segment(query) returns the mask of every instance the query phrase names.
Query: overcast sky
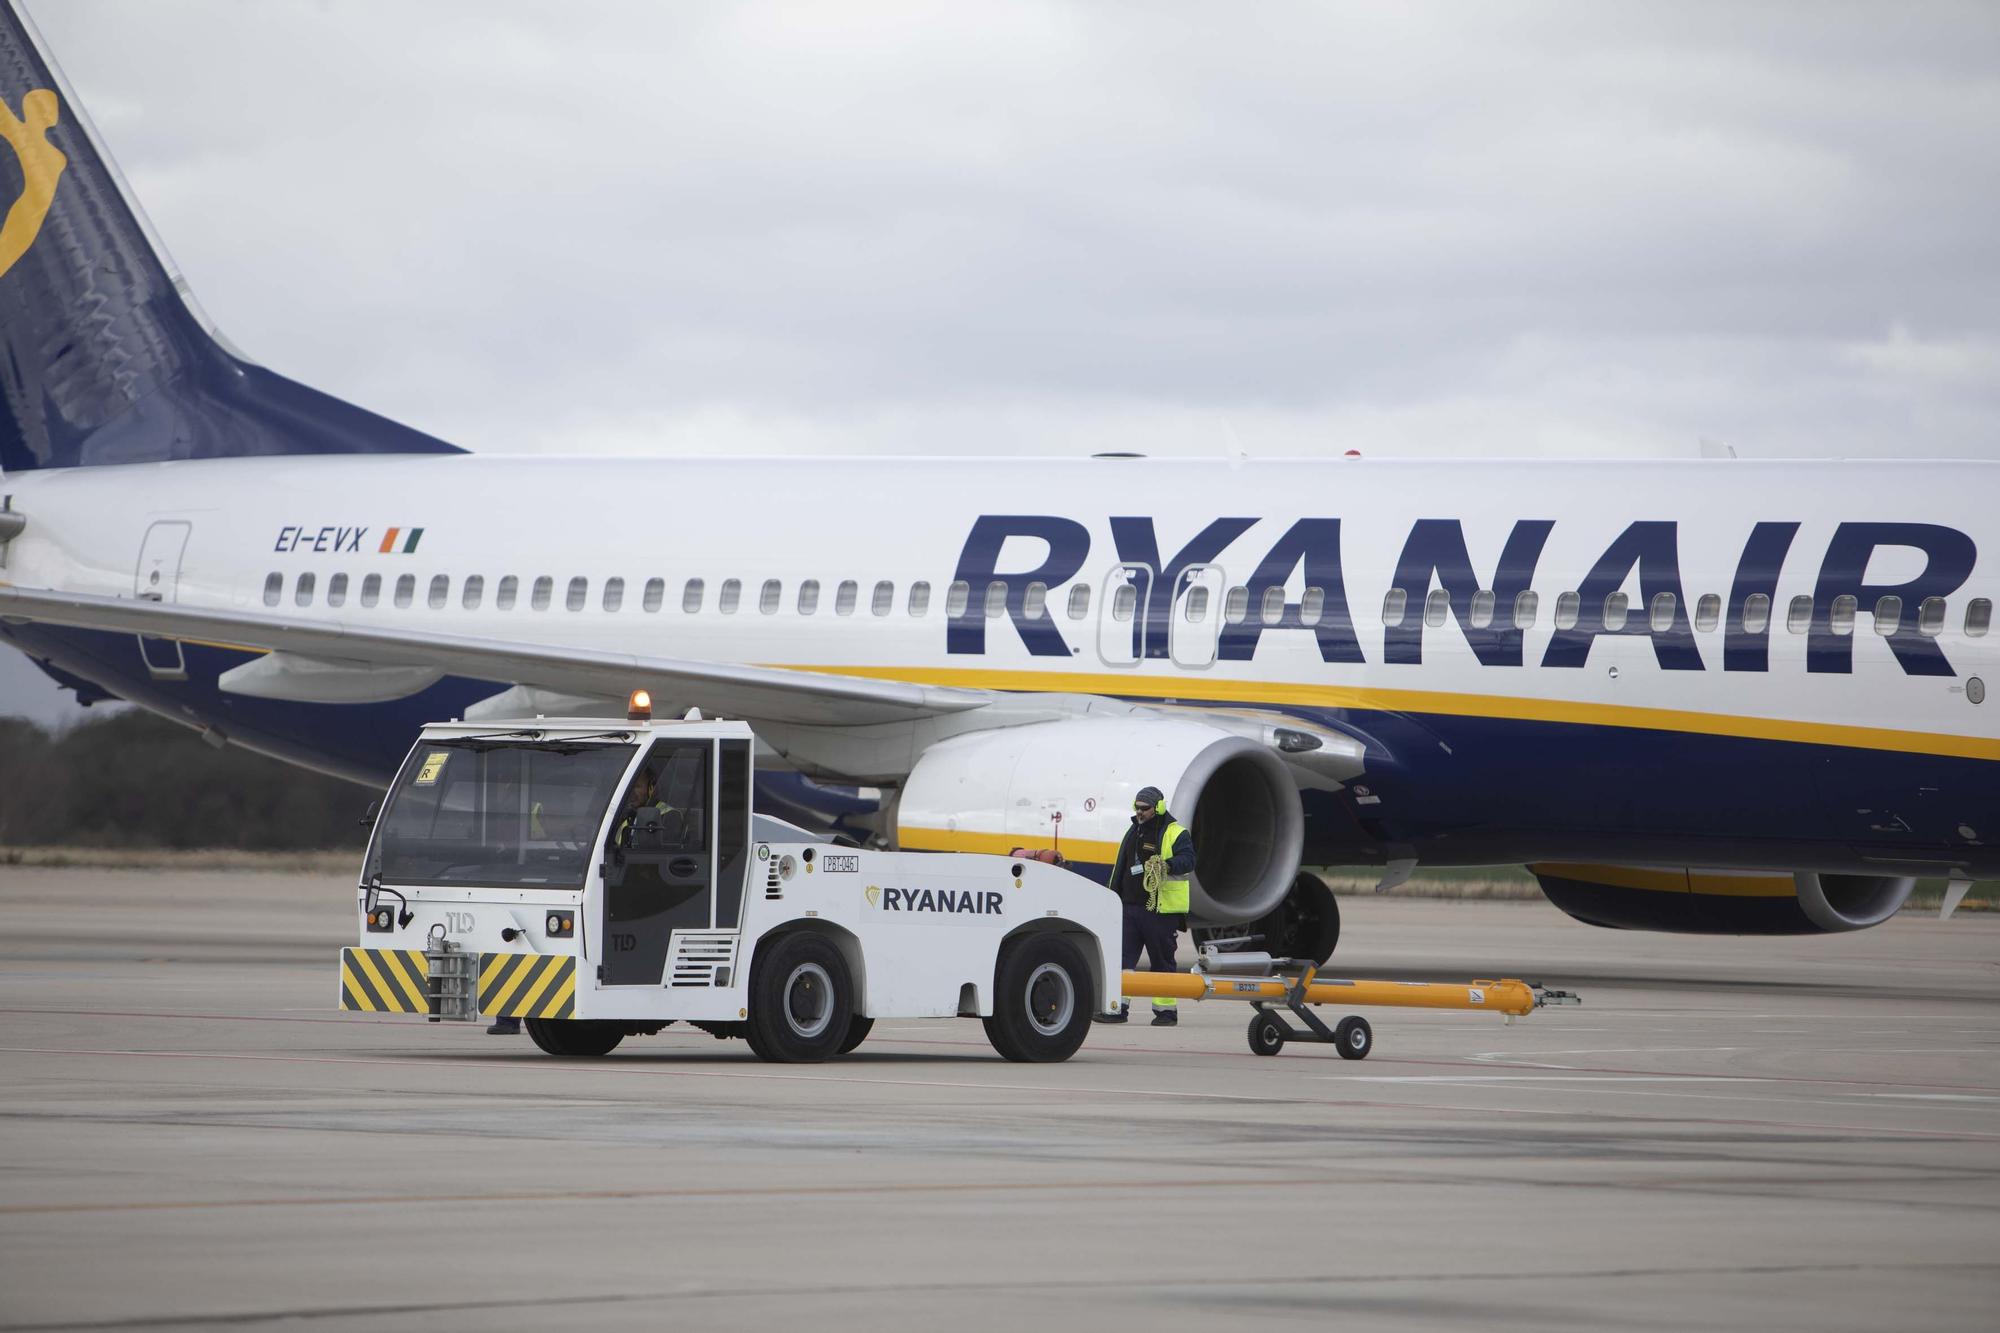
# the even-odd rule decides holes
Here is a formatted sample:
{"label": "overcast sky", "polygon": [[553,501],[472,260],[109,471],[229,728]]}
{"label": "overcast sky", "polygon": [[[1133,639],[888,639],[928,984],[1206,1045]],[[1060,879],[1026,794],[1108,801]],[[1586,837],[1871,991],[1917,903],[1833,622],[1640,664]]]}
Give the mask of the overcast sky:
{"label": "overcast sky", "polygon": [[268,366],[479,451],[822,452],[1549,454],[1694,456],[1706,437],[1749,457],[2000,455],[2000,5],[1259,4],[542,4],[37,0],[29,8],[194,289],[227,335]]}

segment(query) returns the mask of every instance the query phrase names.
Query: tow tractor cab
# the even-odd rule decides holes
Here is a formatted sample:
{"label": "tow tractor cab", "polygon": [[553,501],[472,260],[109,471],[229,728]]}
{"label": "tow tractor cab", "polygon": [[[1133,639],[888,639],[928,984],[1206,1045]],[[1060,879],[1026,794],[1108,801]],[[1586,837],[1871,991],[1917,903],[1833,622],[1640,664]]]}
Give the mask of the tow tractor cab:
{"label": "tow tractor cab", "polygon": [[341,1005],[346,1010],[427,1015],[432,1022],[519,1016],[542,1051],[565,1056],[602,1056],[623,1040],[684,1020],[719,1038],[743,1038],[764,1059],[810,1062],[855,1049],[878,1017],[978,1016],[1000,1054],[1018,1061],[1066,1060],[1083,1041],[1093,1012],[1118,1009],[1120,907],[1113,893],[1078,874],[1033,860],[962,854],[872,851],[839,846],[752,810],[754,735],[741,721],[653,721],[635,707],[633,721],[551,719],[427,725],[402,767],[377,818],[361,879],[358,946],[341,951]]}

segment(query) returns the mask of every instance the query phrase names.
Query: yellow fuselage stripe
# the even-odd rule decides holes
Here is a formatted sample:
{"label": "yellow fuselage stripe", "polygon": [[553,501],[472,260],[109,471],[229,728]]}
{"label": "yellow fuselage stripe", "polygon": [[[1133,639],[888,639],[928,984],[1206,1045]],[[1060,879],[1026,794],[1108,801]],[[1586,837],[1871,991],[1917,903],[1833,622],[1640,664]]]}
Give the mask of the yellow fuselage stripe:
{"label": "yellow fuselage stripe", "polygon": [[[903,850],[947,851],[970,852],[1007,856],[1017,847],[1032,847],[1043,841],[1042,835],[993,833],[947,830],[901,825],[898,829],[898,843]],[[1120,843],[1078,839],[1063,839],[1062,850],[1067,857],[1095,863],[1109,863],[1117,853]]]}
{"label": "yellow fuselage stripe", "polygon": [[958,668],[783,665],[779,669],[952,687],[1028,693],[1082,693],[1145,699],[1435,714],[1621,727],[1992,760],[2000,760],[2000,739],[1638,706],[1433,691],[1291,684],[1218,678],[1163,677],[1134,674],[1054,672]]}

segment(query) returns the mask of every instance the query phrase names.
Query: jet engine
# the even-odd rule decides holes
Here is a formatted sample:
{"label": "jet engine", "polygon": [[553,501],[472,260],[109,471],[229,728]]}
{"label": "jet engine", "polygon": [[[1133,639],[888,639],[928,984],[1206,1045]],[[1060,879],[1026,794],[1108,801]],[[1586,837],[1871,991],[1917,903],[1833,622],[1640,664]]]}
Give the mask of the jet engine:
{"label": "jet engine", "polygon": [[1018,847],[1058,849],[1069,861],[1111,870],[1138,790],[1152,784],[1167,794],[1168,810],[1196,833],[1196,868],[1191,881],[1191,915],[1214,925],[1247,922],[1269,914],[1285,899],[1297,875],[1303,843],[1303,820],[1299,794],[1286,765],[1271,748],[1193,720],[1150,718],[1076,718],[970,733],[936,743],[924,751],[904,784],[896,814],[898,841],[906,849],[973,851],[1005,855]]}
{"label": "jet engine", "polygon": [[1779,935],[1845,932],[1877,925],[1894,915],[1909,897],[1917,881],[1912,877],[1807,872],[1729,871],[1543,863],[1529,866],[1549,900],[1572,918],[1591,924],[1613,928],[1685,933]]}

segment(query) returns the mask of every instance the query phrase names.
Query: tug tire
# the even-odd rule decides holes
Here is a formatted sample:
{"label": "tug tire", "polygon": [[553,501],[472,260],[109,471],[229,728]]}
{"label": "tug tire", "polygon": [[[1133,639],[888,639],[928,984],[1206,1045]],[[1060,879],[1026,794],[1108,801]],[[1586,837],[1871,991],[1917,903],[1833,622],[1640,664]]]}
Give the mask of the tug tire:
{"label": "tug tire", "polygon": [[836,1053],[844,1055],[852,1052],[866,1040],[872,1029],[875,1020],[871,1017],[855,1015],[850,1019],[846,1035]]}
{"label": "tug tire", "polygon": [[616,1022],[527,1018],[524,1023],[526,1031],[536,1046],[546,1053],[559,1057],[588,1058],[603,1057],[617,1047],[625,1036],[624,1025]]}
{"label": "tug tire", "polygon": [[783,1063],[820,1062],[838,1053],[849,1032],[853,1011],[853,990],[846,963],[838,947],[828,938],[808,930],[780,936],[768,949],[760,951],[752,971],[748,1020],[752,1047],[763,1059]]}
{"label": "tug tire", "polygon": [[981,1020],[997,1053],[1014,1062],[1056,1062],[1067,1060],[1082,1044],[1091,1025],[1094,990],[1090,970],[1076,945],[1060,935],[1038,934],[1018,937],[1004,945],[997,961],[992,1015]]}

